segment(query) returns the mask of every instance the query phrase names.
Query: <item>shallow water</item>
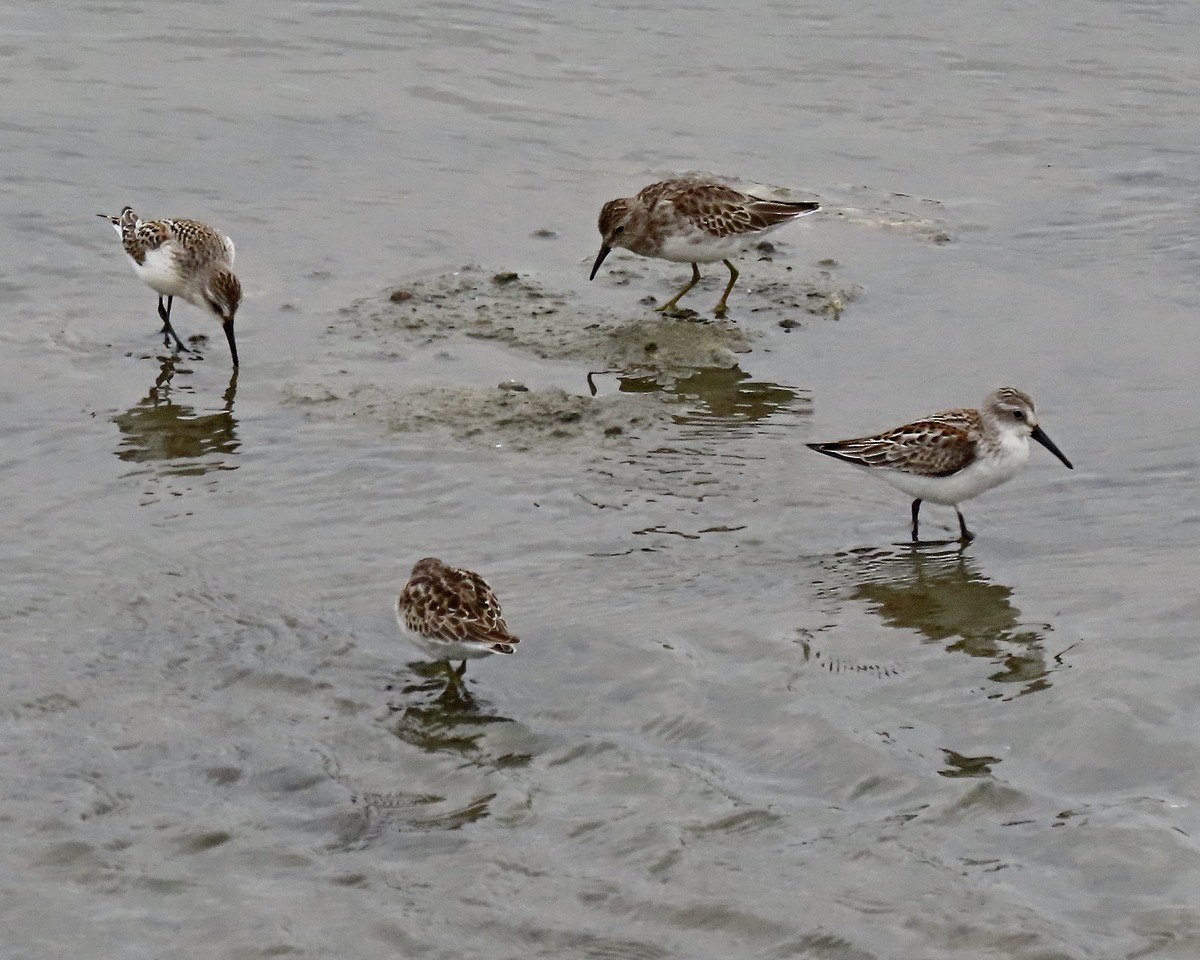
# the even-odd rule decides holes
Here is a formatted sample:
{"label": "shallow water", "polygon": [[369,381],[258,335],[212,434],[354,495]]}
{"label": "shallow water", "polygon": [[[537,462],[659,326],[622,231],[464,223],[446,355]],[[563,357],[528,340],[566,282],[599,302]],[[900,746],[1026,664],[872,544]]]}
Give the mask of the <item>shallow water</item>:
{"label": "shallow water", "polygon": [[[488,4],[236,4],[14,3],[0,10],[0,237],[3,559],[3,736],[0,751],[0,956],[178,957],[995,958],[1188,957],[1200,952],[1197,681],[1197,403],[1198,8],[1180,3],[799,7]],[[826,211],[781,232],[769,263],[745,257],[728,324],[660,320],[642,300],[670,296],[687,269],[615,253],[591,284],[599,204],[668,173],[706,169],[820,197]],[[978,539],[966,549],[908,546],[905,498],[802,447],[979,399],[1003,382],[1027,388],[1073,473],[1037,447],[1023,475],[965,507]],[[216,325],[182,302],[173,317],[182,337],[205,333],[197,355],[173,358],[158,345],[153,294],[137,282],[98,213],[129,203],[145,215],[200,216],[233,235],[247,298],[238,322],[243,369],[235,379]],[[413,560],[430,553],[484,572],[523,642],[518,656],[470,665],[463,699],[396,639],[389,603]],[[684,303],[706,311],[723,284],[720,265]],[[952,511],[926,506],[923,529],[951,532]]]}

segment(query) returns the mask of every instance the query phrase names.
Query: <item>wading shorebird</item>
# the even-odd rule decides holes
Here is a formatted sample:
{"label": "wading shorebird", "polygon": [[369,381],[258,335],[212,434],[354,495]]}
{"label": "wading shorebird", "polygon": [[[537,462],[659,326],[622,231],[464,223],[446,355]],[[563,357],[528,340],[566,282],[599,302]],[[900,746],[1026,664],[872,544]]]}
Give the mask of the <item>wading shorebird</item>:
{"label": "wading shorebird", "polygon": [[696,179],[674,179],[651,184],[634,196],[612,200],[603,205],[597,224],[603,241],[589,278],[593,279],[611,250],[619,246],[639,255],[692,264],[692,277],[670,300],[656,308],[660,313],[674,310],[678,302],[701,278],[698,264],[723,261],[731,277],[713,311],[720,318],[727,314],[726,300],[740,274],[730,259],[769,232],[797,218],[820,209],[817,201],[788,202],[764,199],[745,194],[718,182]]}
{"label": "wading shorebird", "polygon": [[913,497],[911,538],[918,543],[918,511],[923,500],[954,507],[960,524],[960,541],[964,543],[974,540],[957,505],[1013,478],[1029,457],[1030,437],[1050,451],[1070,470],[1073,465],[1039,426],[1033,402],[1027,394],[1013,387],[1001,387],[988,396],[980,409],[958,408],[931,415],[880,434],[841,441],[807,444],[811,449],[858,466]]}
{"label": "wading shorebird", "polygon": [[117,232],[138,276],[159,295],[158,313],[163,322],[164,346],[173,338],[179,351],[187,349],[172,327],[170,318],[173,299],[177,296],[213,314],[221,323],[229,346],[234,367],[239,366],[234,331],[234,320],[242,295],[240,283],[232,271],[235,252],[233,241],[204,223],[188,219],[142,220],[126,205],[119,216],[97,214],[109,221]]}
{"label": "wading shorebird", "polygon": [[[514,653],[519,639],[509,632],[496,597],[482,577],[471,571],[448,566],[439,559],[428,557],[416,562],[395,603],[395,616],[400,629],[421,653],[433,660],[445,662],[453,683],[457,684],[465,672],[467,660]],[[453,660],[463,661],[457,671],[450,666]]]}

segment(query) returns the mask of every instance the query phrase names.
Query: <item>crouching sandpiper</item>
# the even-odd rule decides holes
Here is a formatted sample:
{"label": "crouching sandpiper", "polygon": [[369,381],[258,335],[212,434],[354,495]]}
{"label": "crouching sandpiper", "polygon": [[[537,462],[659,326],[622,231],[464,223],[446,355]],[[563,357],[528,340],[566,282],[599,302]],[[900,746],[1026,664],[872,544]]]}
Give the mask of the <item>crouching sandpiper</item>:
{"label": "crouching sandpiper", "polygon": [[604,204],[597,223],[603,242],[588,279],[593,279],[609,253],[618,246],[640,255],[691,264],[693,277],[670,300],[656,308],[660,313],[674,311],[680,299],[701,279],[698,264],[723,261],[731,277],[714,309],[714,316],[723,317],[727,311],[726,300],[740,274],[730,259],[760,239],[763,235],[795,219],[820,209],[817,201],[788,202],[753,197],[719,182],[697,179],[674,179],[650,184],[633,197],[619,198]]}
{"label": "crouching sandpiper", "polygon": [[[445,662],[453,683],[457,684],[465,672],[467,660],[484,658],[496,654],[512,654],[520,640],[509,631],[494,593],[481,576],[469,570],[451,567],[436,558],[428,557],[417,562],[395,603],[395,616],[400,629],[419,651],[432,660]],[[453,660],[463,661],[457,671],[450,666]]]}
{"label": "crouching sandpiper", "polygon": [[142,220],[126,205],[119,216],[97,214],[111,222],[117,232],[138,276],[159,295],[158,313],[163,323],[164,345],[168,345],[173,337],[178,350],[186,349],[170,323],[173,299],[177,296],[209,312],[221,322],[229,347],[234,368],[239,364],[234,333],[234,321],[242,296],[241,284],[232,270],[235,253],[233,241],[206,224],[190,219]]}

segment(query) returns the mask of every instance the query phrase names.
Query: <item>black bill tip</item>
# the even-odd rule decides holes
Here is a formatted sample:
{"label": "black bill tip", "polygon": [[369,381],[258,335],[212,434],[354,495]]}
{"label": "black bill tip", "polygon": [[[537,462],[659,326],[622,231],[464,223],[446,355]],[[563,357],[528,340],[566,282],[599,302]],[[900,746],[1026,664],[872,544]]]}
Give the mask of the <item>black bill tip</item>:
{"label": "black bill tip", "polygon": [[1050,439],[1040,426],[1033,428],[1030,436],[1053,454],[1069,469],[1073,469],[1073,465],[1068,459],[1057,447]]}
{"label": "black bill tip", "polygon": [[611,251],[611,247],[603,244],[595,261],[588,280],[593,280],[603,262]]}
{"label": "black bill tip", "polygon": [[236,369],[239,365],[239,361],[234,332],[234,320],[231,318],[223,322],[223,327],[230,350],[233,365]]}

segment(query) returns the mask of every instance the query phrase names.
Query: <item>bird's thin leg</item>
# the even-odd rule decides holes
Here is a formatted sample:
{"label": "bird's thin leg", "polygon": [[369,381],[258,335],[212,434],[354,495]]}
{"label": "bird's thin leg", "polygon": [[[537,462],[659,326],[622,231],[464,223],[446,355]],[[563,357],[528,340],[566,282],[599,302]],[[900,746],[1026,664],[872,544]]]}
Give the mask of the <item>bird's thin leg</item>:
{"label": "bird's thin leg", "polygon": [[462,686],[462,682],[458,674],[452,664],[448,659],[440,662],[445,666],[447,679],[447,684],[438,698],[441,701],[458,700],[461,696]]}
{"label": "bird's thin leg", "polygon": [[164,324],[161,332],[164,334],[164,346],[169,345],[171,336],[174,338],[177,348],[183,352],[187,349],[174,330],[170,322],[170,315],[173,302],[173,296],[168,296],[165,308],[164,307],[162,295],[159,296],[158,313]]}
{"label": "bird's thin leg", "polygon": [[911,506],[912,525],[911,534],[912,542],[916,543],[919,542],[918,533],[918,518],[920,506],[922,502],[920,499],[915,499]]}
{"label": "bird's thin leg", "polygon": [[960,540],[964,543],[969,543],[976,537],[967,527],[963,516],[960,510],[956,506],[955,508],[960,527]]}
{"label": "bird's thin leg", "polygon": [[446,668],[449,683],[438,699],[461,700],[468,695],[463,678],[467,662],[463,660],[457,670],[449,660],[443,661]]}
{"label": "bird's thin leg", "polygon": [[692,263],[692,277],[677,294],[668,301],[655,309],[659,312],[667,312],[675,308],[680,298],[693,288],[700,280],[701,276],[697,263]]}
{"label": "bird's thin leg", "polygon": [[732,290],[738,278],[739,273],[734,265],[729,259],[722,261],[728,268],[730,272],[730,279],[722,295],[718,301],[714,309],[714,315],[719,318],[725,316],[727,312],[726,301],[729,294]]}

